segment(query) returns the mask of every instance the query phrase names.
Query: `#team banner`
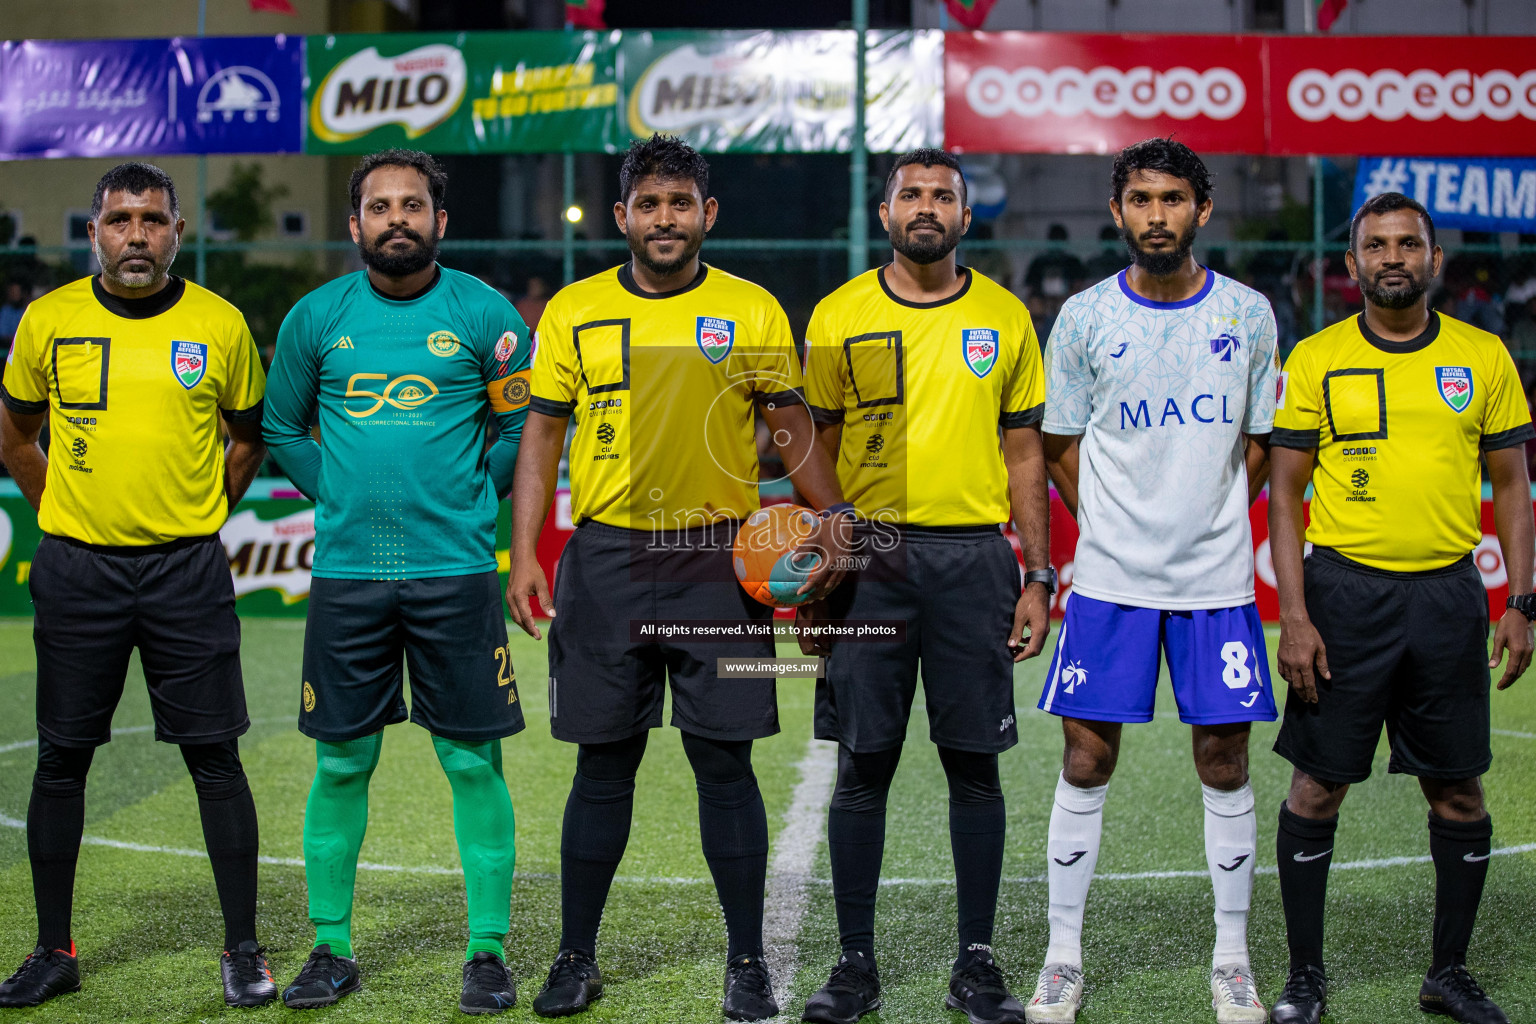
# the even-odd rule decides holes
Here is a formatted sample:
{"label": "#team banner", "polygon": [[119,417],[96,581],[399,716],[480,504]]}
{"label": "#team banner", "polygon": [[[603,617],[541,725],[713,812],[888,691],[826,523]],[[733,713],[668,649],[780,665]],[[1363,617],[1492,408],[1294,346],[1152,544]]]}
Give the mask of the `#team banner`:
{"label": "#team banner", "polygon": [[1402,192],[1415,198],[1429,210],[1436,226],[1489,231],[1536,232],[1536,159],[1480,159],[1413,157],[1362,157],[1358,166],[1353,203],[1355,209],[1375,195],[1390,191]]}

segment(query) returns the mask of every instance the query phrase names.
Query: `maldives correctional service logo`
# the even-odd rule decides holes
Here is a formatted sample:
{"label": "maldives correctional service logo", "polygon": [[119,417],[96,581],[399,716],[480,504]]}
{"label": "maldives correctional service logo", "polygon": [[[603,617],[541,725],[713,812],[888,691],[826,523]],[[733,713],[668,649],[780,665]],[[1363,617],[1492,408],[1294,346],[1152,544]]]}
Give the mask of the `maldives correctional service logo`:
{"label": "maldives correctional service logo", "polygon": [[451,331],[441,330],[430,334],[427,340],[428,349],[435,355],[442,357],[448,357],[458,353],[461,342]]}
{"label": "maldives correctional service logo", "polygon": [[984,379],[995,365],[999,346],[998,339],[999,335],[996,330],[973,328],[962,330],[962,337],[964,357],[967,365],[977,377]]}
{"label": "maldives correctional service logo", "polygon": [[720,363],[732,349],[734,342],[734,321],[700,315],[697,319],[697,344],[706,357],[714,364]]}
{"label": "maldives correctional service logo", "polygon": [[453,115],[464,98],[467,82],[466,60],[459,48],[445,43],[428,44],[395,56],[383,57],[373,45],[347,57],[331,69],[315,91],[310,111],[310,130],[325,143],[341,143],[356,139],[388,124],[399,124],[408,140],[424,135]]}
{"label": "maldives correctional service logo", "polygon": [[206,372],[208,347],[206,344],[186,341],[172,341],[172,366],[175,377],[185,390],[190,390],[202,380]]}
{"label": "maldives correctional service logo", "polygon": [[1472,373],[1470,367],[1460,366],[1438,366],[1436,370],[1438,387],[1442,398],[1458,414],[1464,411],[1469,405],[1474,393]]}

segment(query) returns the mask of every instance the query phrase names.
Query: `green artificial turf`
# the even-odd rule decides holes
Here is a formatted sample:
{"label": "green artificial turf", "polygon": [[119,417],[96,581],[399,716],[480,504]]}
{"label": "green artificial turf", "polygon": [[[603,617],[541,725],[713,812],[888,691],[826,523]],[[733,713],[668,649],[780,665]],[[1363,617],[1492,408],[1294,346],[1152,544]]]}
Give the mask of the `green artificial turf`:
{"label": "green artificial turf", "polygon": [[[381,869],[360,871],[354,922],[365,988],[327,1011],[226,1011],[219,995],[216,957],[222,931],[190,782],[176,750],[153,741],[142,677],[135,666],[113,726],[121,732],[97,754],[87,795],[86,836],[120,845],[87,842],[80,859],[75,918],[85,989],[33,1011],[0,1011],[0,1021],[198,1021],[226,1014],[254,1020],[429,1021],[455,1019],[465,925],[464,893],[452,836],[450,794],[424,731],[410,724],[389,728],[372,792],[364,861]],[[1102,877],[1092,891],[1084,933],[1089,992],[1081,1023],[1211,1021],[1207,980],[1213,929],[1203,850],[1201,802],[1185,727],[1176,721],[1166,688],[1156,722],[1127,729],[1118,773],[1110,786],[1099,872],[1107,876],[1193,871],[1196,877]],[[654,732],[638,786],[632,838],[604,919],[599,955],[609,989],[587,1020],[664,1024],[718,1021],[725,930],[699,846],[693,782],[674,729]],[[1386,774],[1384,751],[1372,780],[1352,791],[1342,815],[1327,905],[1331,1024],[1420,1022],[1415,997],[1428,958],[1434,870],[1421,862],[1338,870],[1350,863],[1427,855],[1425,808],[1414,780]],[[954,903],[944,781],[919,708],[892,794],[877,941],[885,1004],[870,1024],[964,1019],[940,1009],[954,948]],[[302,812],[313,768],[313,744],[295,731],[303,624],[253,618],[244,622],[246,685],[254,724],[241,746],[261,818],[263,857],[259,926],[280,982],[292,977],[309,949],[301,845]],[[548,737],[543,646],[513,631],[514,658],[529,729],[505,743],[505,769],[517,814],[518,858],[507,959],[521,985],[519,1003],[506,1017],[523,1020],[559,942],[559,826],[576,750]],[[1027,997],[1046,942],[1045,839],[1061,752],[1058,721],[1033,709],[1046,663],[1041,658],[1017,671],[1020,746],[1001,758],[1010,829],[995,949],[1019,995]],[[30,620],[0,620],[0,914],[0,974],[33,946],[35,927],[23,829],[32,764],[34,681]],[[1536,851],[1495,857],[1471,954],[1473,970],[1514,1020],[1536,1020]],[[1536,843],[1536,686],[1536,675],[1494,698],[1495,764],[1487,779],[1497,849]],[[1270,749],[1274,725],[1254,730],[1252,775],[1259,803],[1260,865],[1249,934],[1256,976],[1269,1003],[1284,980],[1284,932],[1273,862],[1274,822],[1290,770]],[[785,962],[796,967],[779,989],[788,1021],[824,978],[838,950],[823,831],[817,828],[813,875]],[[810,751],[811,681],[780,683],[781,734],[756,745],[755,760],[775,843]],[[815,790],[807,806],[824,822],[825,790]]]}

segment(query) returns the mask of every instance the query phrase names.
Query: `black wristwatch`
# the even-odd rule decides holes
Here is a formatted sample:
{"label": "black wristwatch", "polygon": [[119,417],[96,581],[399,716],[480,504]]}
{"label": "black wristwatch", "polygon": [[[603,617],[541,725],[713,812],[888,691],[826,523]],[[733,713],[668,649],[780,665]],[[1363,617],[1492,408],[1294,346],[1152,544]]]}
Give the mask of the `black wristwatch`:
{"label": "black wristwatch", "polygon": [[1506,607],[1520,612],[1529,622],[1536,621],[1536,593],[1529,593],[1517,596],[1512,595],[1507,598]]}
{"label": "black wristwatch", "polygon": [[1048,596],[1054,595],[1057,590],[1058,578],[1054,565],[1041,569],[1029,570],[1024,573],[1024,584],[1026,588],[1031,584],[1040,583],[1045,585]]}

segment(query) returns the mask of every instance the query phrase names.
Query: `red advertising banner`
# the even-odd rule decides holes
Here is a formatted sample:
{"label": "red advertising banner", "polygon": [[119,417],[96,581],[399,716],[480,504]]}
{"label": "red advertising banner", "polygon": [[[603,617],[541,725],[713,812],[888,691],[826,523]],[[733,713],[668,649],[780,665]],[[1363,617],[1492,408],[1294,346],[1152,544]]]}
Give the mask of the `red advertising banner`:
{"label": "red advertising banner", "polygon": [[1276,154],[1356,153],[1517,156],[1536,154],[1536,51],[1532,39],[1504,37],[1400,37],[1277,37],[1266,39],[1269,76],[1269,152]]}
{"label": "red advertising banner", "polygon": [[1174,134],[1197,150],[1238,153],[1264,153],[1265,139],[1263,56],[1264,37],[1203,35],[1116,35],[1017,32],[951,33],[945,35],[945,145],[954,151],[1007,152],[1106,153],[1155,135]]}
{"label": "red advertising banner", "polygon": [[1198,151],[1218,153],[1536,156],[1536,39],[1513,37],[1362,37],[1189,35],[1124,35],[1011,32],[953,32],[945,35],[945,143],[957,152],[1107,153],[1151,136],[1172,134]]}

